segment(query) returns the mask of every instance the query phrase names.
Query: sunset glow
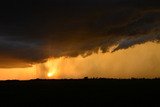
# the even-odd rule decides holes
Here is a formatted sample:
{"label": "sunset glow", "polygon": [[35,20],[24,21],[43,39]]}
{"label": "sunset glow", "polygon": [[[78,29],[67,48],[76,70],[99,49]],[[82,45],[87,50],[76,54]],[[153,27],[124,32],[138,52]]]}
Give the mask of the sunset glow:
{"label": "sunset glow", "polygon": [[54,76],[54,72],[48,72],[47,76],[50,77]]}
{"label": "sunset glow", "polygon": [[52,58],[48,59],[48,61],[44,63],[34,65],[33,67],[23,68],[5,69],[1,69],[0,72],[0,79],[29,79],[40,78],[45,79],[49,78],[50,79],[71,78],[82,78],[86,76],[91,77],[95,77],[116,78],[126,78],[135,77],[139,78],[144,77],[149,78],[160,77],[160,71],[159,73],[160,65],[159,67],[160,59],[160,55],[159,57],[160,49],[160,45],[158,44],[149,42],[141,45],[137,45],[134,47],[125,50],[121,50],[113,53],[100,53],[102,52],[95,53],[87,57],[77,56],[79,57],[67,58],[63,57],[57,58]]}
{"label": "sunset glow", "polygon": [[[146,106],[160,107],[159,99],[157,99],[160,95],[160,87],[158,83],[160,83],[160,0],[8,0],[1,0],[0,7],[0,85],[1,105],[7,106],[11,105],[16,107],[16,103],[20,106],[58,106],[62,107],[79,105],[92,107],[92,104],[99,107],[111,104],[111,107],[122,104],[122,106]],[[151,105],[147,104],[149,101]]]}

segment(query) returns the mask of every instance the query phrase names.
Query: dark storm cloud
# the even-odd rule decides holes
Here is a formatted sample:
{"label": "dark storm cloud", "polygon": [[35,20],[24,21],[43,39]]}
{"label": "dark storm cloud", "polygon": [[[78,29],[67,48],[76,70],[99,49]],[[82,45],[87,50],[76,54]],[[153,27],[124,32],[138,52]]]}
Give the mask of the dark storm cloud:
{"label": "dark storm cloud", "polygon": [[[0,56],[3,57],[3,61],[6,62],[5,58],[8,58],[17,60],[23,63],[29,64],[43,62],[49,57],[59,57],[63,56],[70,57],[74,57],[81,54],[81,55],[86,56],[98,51],[100,48],[104,52],[108,51],[110,47],[114,45],[119,45],[114,51],[121,49],[125,49],[136,44],[140,44],[149,41],[159,41],[160,37],[160,1],[158,0],[24,0],[17,1],[19,0],[5,0],[0,5]],[[7,59],[8,64],[5,67],[15,67],[12,60],[8,61]],[[0,67],[4,67],[4,63],[1,60]]]}

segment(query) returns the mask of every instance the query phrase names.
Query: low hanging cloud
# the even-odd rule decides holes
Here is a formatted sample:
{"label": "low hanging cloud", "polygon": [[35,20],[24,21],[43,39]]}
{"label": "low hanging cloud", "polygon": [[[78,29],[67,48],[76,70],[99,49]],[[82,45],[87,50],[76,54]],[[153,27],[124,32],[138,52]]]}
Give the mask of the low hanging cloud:
{"label": "low hanging cloud", "polygon": [[114,49],[111,51],[114,52],[121,49],[126,49],[137,44],[142,44],[148,41],[150,41],[158,43],[159,41],[160,35],[155,35],[157,34],[150,36],[152,35],[145,35],[141,37],[142,36],[134,38],[128,38],[127,40],[127,38],[121,41],[120,42],[119,44],[118,42],[118,46]]}
{"label": "low hanging cloud", "polygon": [[[1,15],[0,22],[0,55],[3,59],[3,62],[0,62],[0,67],[26,67],[36,63],[44,62],[50,57],[75,57],[79,55],[86,56],[98,52],[99,48],[103,52],[107,52],[113,46],[117,46],[113,51],[122,49],[126,49],[137,44],[141,44],[149,41],[158,42],[160,39],[160,0],[94,0],[30,0],[25,0],[21,1],[17,0],[13,2],[9,2],[6,0],[1,3],[0,10]],[[12,63],[16,60],[15,64]]]}

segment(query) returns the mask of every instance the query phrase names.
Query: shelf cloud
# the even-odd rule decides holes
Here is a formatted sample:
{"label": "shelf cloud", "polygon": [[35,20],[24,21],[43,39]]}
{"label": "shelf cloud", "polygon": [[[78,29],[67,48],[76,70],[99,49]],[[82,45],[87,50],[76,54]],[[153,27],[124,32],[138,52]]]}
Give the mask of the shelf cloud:
{"label": "shelf cloud", "polygon": [[79,55],[87,56],[100,50],[105,53],[109,51],[112,46],[117,46],[112,52],[122,49],[126,49],[137,44],[141,44],[150,41],[159,43],[160,37],[160,0],[75,0],[22,0],[16,0],[12,1],[6,0],[0,4],[0,11],[1,15],[0,20],[0,56],[2,60],[0,63],[0,68],[17,67],[26,67],[36,63],[45,62],[48,58],[53,57],[57,58],[60,57],[75,57]]}

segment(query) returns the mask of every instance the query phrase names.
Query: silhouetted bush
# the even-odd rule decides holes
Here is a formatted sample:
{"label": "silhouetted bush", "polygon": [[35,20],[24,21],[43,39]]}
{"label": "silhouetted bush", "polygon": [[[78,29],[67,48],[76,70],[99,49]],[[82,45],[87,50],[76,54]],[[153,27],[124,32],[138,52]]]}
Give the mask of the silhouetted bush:
{"label": "silhouetted bush", "polygon": [[84,79],[90,79],[88,77],[84,77]]}

